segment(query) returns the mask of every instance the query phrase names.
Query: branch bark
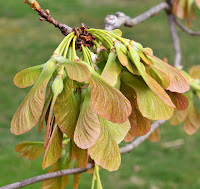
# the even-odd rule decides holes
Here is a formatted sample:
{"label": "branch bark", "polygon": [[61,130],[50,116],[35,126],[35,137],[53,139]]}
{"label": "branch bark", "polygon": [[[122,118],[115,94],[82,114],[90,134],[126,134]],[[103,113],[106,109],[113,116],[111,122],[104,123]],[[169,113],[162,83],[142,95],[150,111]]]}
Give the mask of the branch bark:
{"label": "branch bark", "polygon": [[[86,168],[87,169],[77,168],[69,169],[53,172],[41,175],[36,176],[25,180],[20,181],[4,186],[0,187],[0,189],[15,189],[19,188],[45,180],[49,179],[63,176],[76,174],[80,173],[85,172],[93,167],[93,163],[89,163]],[[133,150],[147,139],[150,134],[156,129],[166,122],[165,120],[160,120],[162,121],[157,121],[152,124],[150,132],[143,136],[139,137],[136,139],[131,143],[121,148],[120,149],[120,153],[123,154],[130,152]]]}
{"label": "branch bark", "polygon": [[105,22],[105,30],[110,30],[108,31],[121,27],[123,25],[130,27],[134,26],[142,22],[158,13],[163,10],[168,10],[169,8],[169,6],[167,2],[163,2],[159,4],[158,5],[153,7],[144,13],[134,18],[127,16],[123,13],[121,12],[117,12],[116,15],[108,15],[105,19],[104,24]]}
{"label": "branch bark", "polygon": [[178,27],[183,31],[190,35],[195,36],[200,36],[200,32],[197,32],[190,29],[181,24],[177,19],[178,18],[175,18],[175,22]]}
{"label": "branch bark", "polygon": [[126,146],[120,148],[120,153],[123,154],[130,152],[146,140],[149,136],[149,135],[163,124],[167,121],[165,120],[160,120],[155,122],[151,125],[151,129],[146,135],[142,136],[141,136],[136,139],[131,143],[126,145]]}
{"label": "branch bark", "polygon": [[174,66],[179,67],[181,66],[181,56],[182,58],[181,52],[180,43],[178,35],[176,30],[175,21],[175,17],[170,11],[168,14],[167,12],[168,18],[168,19],[170,30],[171,35],[174,49]]}

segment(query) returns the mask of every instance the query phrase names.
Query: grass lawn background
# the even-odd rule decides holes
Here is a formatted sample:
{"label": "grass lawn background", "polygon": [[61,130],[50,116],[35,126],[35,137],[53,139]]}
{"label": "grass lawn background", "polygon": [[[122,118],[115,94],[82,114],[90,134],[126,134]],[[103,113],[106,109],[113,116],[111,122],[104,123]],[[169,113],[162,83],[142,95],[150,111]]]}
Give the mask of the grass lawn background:
{"label": "grass lawn background", "polygon": [[[32,161],[21,158],[17,159],[17,154],[14,150],[15,145],[22,141],[33,140],[43,140],[42,135],[37,133],[36,128],[21,136],[15,136],[10,133],[10,122],[14,113],[30,89],[19,89],[13,84],[12,79],[17,72],[30,66],[38,65],[47,61],[55,49],[63,38],[59,30],[48,23],[39,21],[37,13],[33,11],[21,0],[13,0],[5,1],[1,0],[0,3],[0,102],[0,186],[4,185],[44,173],[41,167],[42,158]],[[130,189],[134,188],[139,189],[164,189],[172,188],[176,189],[200,188],[200,132],[191,137],[185,134],[182,125],[173,127],[166,123],[161,127],[162,140],[157,143],[145,142],[132,152],[122,156],[122,164],[118,172],[110,172],[103,170],[100,172],[104,189]],[[41,0],[40,2],[43,8],[47,8],[51,10],[51,15],[62,23],[67,24],[72,27],[79,27],[82,22],[91,27],[100,28],[104,28],[104,18],[109,14],[113,14],[118,11],[124,12],[129,16],[134,17],[160,2],[162,0],[145,0],[141,1],[137,0],[125,0],[121,1],[117,0],[59,0],[55,1],[51,0]],[[161,58],[166,56],[171,64],[173,61],[173,51],[166,14],[162,11],[160,14],[132,28],[121,27],[124,36],[139,42],[144,46],[149,46],[154,50],[154,54]],[[191,65],[200,64],[200,37],[195,37],[189,36],[178,29],[180,37],[183,56],[182,63],[187,71]],[[162,143],[183,138],[184,144],[178,149],[171,148],[167,149],[162,147]],[[90,188],[92,177],[87,174],[83,174],[80,188],[86,189]],[[200,30],[200,12],[198,9],[196,17],[196,21],[191,25],[193,29]],[[30,189],[34,189],[41,188],[41,183],[37,183],[23,188]],[[68,188],[72,188],[71,179]],[[197,108],[199,103],[196,101]]]}

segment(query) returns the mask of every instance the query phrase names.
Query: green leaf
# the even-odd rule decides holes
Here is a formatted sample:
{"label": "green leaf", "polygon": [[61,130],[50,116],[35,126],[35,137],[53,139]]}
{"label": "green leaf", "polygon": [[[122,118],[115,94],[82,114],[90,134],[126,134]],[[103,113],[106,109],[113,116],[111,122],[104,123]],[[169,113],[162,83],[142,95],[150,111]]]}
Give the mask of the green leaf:
{"label": "green leaf", "polygon": [[154,64],[152,60],[148,58],[146,54],[145,55],[142,51],[138,50],[140,51],[137,51],[139,56],[140,56],[143,62],[148,65]]}
{"label": "green leaf", "polygon": [[[136,66],[135,67],[135,63],[134,65],[130,60],[129,58],[128,60],[128,65],[125,67],[129,70],[128,71],[135,75],[140,75],[140,74]],[[143,64],[142,63],[142,65],[143,65]]]}
{"label": "green leaf", "polygon": [[106,64],[101,75],[102,78],[108,83],[113,86],[117,83],[119,76],[119,75],[121,71],[121,66],[116,60],[116,55],[114,51],[113,53],[114,49],[112,49],[108,57],[107,63]]}
{"label": "green leaf", "polygon": [[109,84],[103,79],[94,71],[93,73],[92,71],[92,76],[89,81],[91,88],[91,102],[95,112],[103,118],[108,120],[114,123],[121,123],[125,122],[131,113],[131,105],[127,98],[118,90],[113,87]]}
{"label": "green leaf", "polygon": [[173,108],[169,106],[160,99],[148,86],[148,85],[139,79],[135,77],[131,74],[127,72],[124,71],[122,75],[121,79],[124,83],[132,88],[136,92],[137,102],[139,109],[143,116],[149,119],[156,120],[165,120],[169,119],[172,115],[174,110]]}
{"label": "green leaf", "polygon": [[66,69],[68,75],[70,79],[80,82],[84,82],[89,80],[91,76],[91,73],[87,65],[88,64],[81,61],[77,62],[79,61],[74,61],[66,59],[65,58],[65,62],[64,65]]}
{"label": "green leaf", "polygon": [[99,137],[94,145],[90,148],[89,149],[89,154],[96,164],[109,171],[114,171],[118,169],[120,165],[121,161],[121,157],[118,145],[124,138],[128,132],[130,128],[130,124],[128,120],[122,124],[118,124],[110,122],[100,117],[99,118],[101,125],[101,132]]}
{"label": "green leaf", "polygon": [[24,88],[34,85],[39,77],[42,71],[44,64],[36,66],[34,66],[21,71],[22,72],[17,73],[14,78],[13,81],[16,86],[20,88]]}
{"label": "green leaf", "polygon": [[93,145],[95,145],[94,144],[99,136],[101,127],[99,122],[98,117],[93,108],[91,104],[90,96],[90,92],[88,91],[85,97],[80,113],[76,126],[75,132],[74,135],[74,140],[78,147],[83,149],[87,149]]}
{"label": "green leaf", "polygon": [[62,145],[63,135],[59,128],[58,127],[56,123],[54,124],[54,128],[50,139],[45,151],[45,154],[43,159],[42,168],[44,169],[52,165],[53,164],[60,158],[62,150]]}
{"label": "green leaf", "polygon": [[137,52],[133,46],[129,45],[128,46],[129,52],[129,56],[132,61],[136,66],[142,77],[146,83],[157,96],[164,102],[169,106],[171,106],[173,108],[175,107],[170,98],[163,88],[150,76],[146,73],[143,67],[142,67],[140,62],[140,58]]}
{"label": "green leaf", "polygon": [[15,151],[18,152],[22,153],[17,157],[25,156],[23,157],[25,157],[29,159],[29,160],[33,160],[41,156],[45,151],[44,147],[44,143],[42,142],[23,142],[19,144],[15,147]]}
{"label": "green leaf", "polygon": [[79,108],[78,104],[74,95],[74,93],[72,93],[72,81],[68,78],[64,80],[64,87],[62,93],[58,96],[54,106],[54,113],[56,121],[60,130],[70,138],[73,139],[73,137],[79,113]]}
{"label": "green leaf", "polygon": [[47,85],[56,67],[56,65],[53,59],[50,59],[44,66],[41,74],[37,81],[16,112],[12,119],[11,124],[11,132],[14,134],[19,135],[24,133],[32,129],[37,123],[42,113],[43,108],[45,100],[46,90]]}

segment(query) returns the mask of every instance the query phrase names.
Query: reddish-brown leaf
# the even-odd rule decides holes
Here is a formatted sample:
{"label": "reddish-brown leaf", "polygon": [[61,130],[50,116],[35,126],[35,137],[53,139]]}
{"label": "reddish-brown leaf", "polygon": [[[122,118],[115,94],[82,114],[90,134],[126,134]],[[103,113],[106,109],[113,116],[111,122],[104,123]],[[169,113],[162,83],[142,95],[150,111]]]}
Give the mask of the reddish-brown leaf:
{"label": "reddish-brown leaf", "polygon": [[181,111],[186,109],[187,108],[189,103],[187,97],[186,97],[182,94],[169,92],[168,93],[170,96],[172,100],[175,105],[177,110]]}
{"label": "reddish-brown leaf", "polygon": [[125,122],[130,115],[132,110],[131,105],[127,98],[118,90],[113,87],[109,84],[103,79],[95,72],[93,72],[92,75],[91,79],[89,81],[91,88],[91,102],[95,112],[103,118],[110,121],[114,123],[121,123]]}
{"label": "reddish-brown leaf", "polygon": [[149,135],[148,140],[150,140],[152,142],[157,142],[161,139],[160,132],[160,128],[158,128],[155,130]]}

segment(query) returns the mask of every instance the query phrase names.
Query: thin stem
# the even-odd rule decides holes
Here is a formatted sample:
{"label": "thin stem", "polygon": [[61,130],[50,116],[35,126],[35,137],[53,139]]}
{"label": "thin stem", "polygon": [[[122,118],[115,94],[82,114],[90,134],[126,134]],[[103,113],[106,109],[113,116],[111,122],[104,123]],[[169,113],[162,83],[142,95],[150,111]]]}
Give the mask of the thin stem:
{"label": "thin stem", "polygon": [[76,60],[77,59],[76,50],[76,40],[77,36],[76,35],[73,39],[72,44],[72,60]]}
{"label": "thin stem", "polygon": [[92,182],[91,189],[94,189],[95,182],[96,176],[94,170],[93,173]]}
{"label": "thin stem", "polygon": [[83,56],[85,62],[90,62],[88,56],[87,55],[86,48],[82,45],[81,44]]}
{"label": "thin stem", "polygon": [[69,38],[72,38],[70,37],[75,35],[73,31],[72,33],[71,33],[63,39],[61,43],[59,45],[54,52],[55,53],[61,55],[62,55],[64,49],[67,41]]}
{"label": "thin stem", "polygon": [[63,55],[64,58],[66,58],[69,47],[70,44],[72,39],[73,38],[75,34],[71,36],[67,42],[65,48]]}
{"label": "thin stem", "polygon": [[[61,31],[63,35],[67,36],[68,34],[72,32],[72,28],[65,24],[63,24],[54,19],[50,14],[50,11],[47,9],[45,12],[42,8],[41,10],[39,3],[36,1],[32,4],[30,4],[30,6],[33,10],[37,11],[40,17],[39,19],[42,21],[46,21],[52,24],[56,27]],[[36,5],[38,6],[35,6]]]}
{"label": "thin stem", "polygon": [[101,182],[100,176],[99,173],[99,167],[96,163],[94,169],[95,169],[95,173],[97,181],[97,189],[103,189]]}
{"label": "thin stem", "polygon": [[200,36],[200,32],[197,32],[190,29],[186,27],[179,22],[177,18],[175,18],[175,22],[178,27],[183,31],[190,35],[195,36]]}

